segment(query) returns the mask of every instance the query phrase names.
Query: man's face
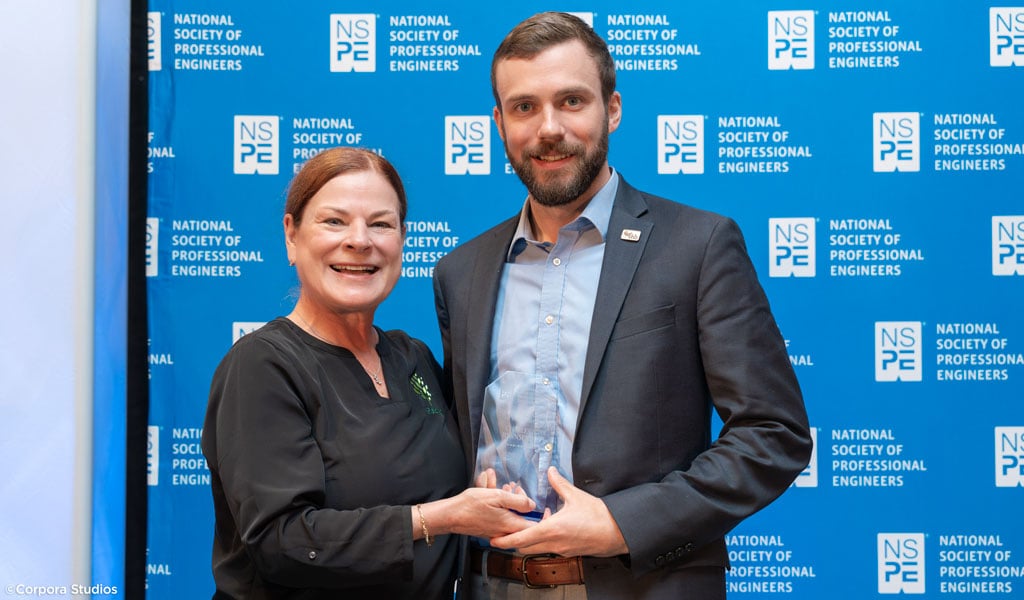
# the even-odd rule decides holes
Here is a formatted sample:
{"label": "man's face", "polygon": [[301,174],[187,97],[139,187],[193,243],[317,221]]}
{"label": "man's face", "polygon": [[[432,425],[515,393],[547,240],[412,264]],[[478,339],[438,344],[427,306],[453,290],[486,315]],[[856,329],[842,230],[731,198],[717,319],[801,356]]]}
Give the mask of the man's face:
{"label": "man's face", "polygon": [[534,199],[545,206],[559,206],[569,204],[581,198],[589,199],[608,179],[607,161],[608,135],[617,128],[621,117],[621,98],[617,92],[613,93],[606,108],[603,100],[597,66],[580,41],[571,41],[549,48],[531,59],[507,59],[496,65],[495,80],[500,102],[494,114],[510,162]]}

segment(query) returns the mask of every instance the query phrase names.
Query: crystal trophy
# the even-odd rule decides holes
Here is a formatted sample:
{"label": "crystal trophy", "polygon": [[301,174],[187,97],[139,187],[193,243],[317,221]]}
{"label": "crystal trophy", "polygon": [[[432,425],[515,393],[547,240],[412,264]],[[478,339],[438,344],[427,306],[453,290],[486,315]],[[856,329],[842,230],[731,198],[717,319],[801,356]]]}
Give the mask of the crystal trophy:
{"label": "crystal trophy", "polygon": [[537,376],[516,372],[506,372],[490,384],[485,391],[476,464],[474,473],[475,477],[488,468],[494,469],[497,477],[497,487],[525,494],[537,503],[536,510],[525,516],[539,520],[545,508],[555,512],[561,503],[557,493],[552,490],[547,478],[547,469],[552,463],[552,444],[540,438],[537,431],[553,433],[555,420],[553,394],[549,386],[542,385]]}

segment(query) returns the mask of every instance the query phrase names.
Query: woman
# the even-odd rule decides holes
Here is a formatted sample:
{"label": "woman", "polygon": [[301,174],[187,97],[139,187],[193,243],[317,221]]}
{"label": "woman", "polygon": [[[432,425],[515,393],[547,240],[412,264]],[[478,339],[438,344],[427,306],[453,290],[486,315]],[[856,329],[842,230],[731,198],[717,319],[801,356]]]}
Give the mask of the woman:
{"label": "woman", "polygon": [[240,339],[227,354],[213,376],[202,442],[211,472],[216,521],[212,568],[219,598],[435,598],[451,596],[457,560],[457,532],[487,538],[521,529],[528,524],[508,509],[524,512],[534,508],[530,499],[503,490],[474,488],[462,492],[468,479],[455,425],[440,391],[438,365],[425,345],[400,331],[384,332],[373,325],[374,312],[398,282],[405,231],[406,197],[398,173],[385,159],[362,149],[334,148],[309,160],[291,182],[285,207],[284,228],[288,259],[296,268],[301,290],[293,312]]}

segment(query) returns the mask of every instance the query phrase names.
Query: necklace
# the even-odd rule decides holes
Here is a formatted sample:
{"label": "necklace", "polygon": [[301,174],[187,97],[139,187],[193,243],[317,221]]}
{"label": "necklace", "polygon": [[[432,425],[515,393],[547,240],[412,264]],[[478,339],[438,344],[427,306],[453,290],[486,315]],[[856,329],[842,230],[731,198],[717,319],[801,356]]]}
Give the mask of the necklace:
{"label": "necklace", "polygon": [[[383,388],[386,385],[381,376],[383,366],[382,361],[379,361],[379,365],[376,371],[371,371],[361,359],[354,352],[350,350],[361,366],[370,377],[376,386]],[[324,337],[314,326],[298,313],[296,311],[294,314],[309,330],[312,335],[320,340],[330,344],[335,345]]]}
{"label": "necklace", "polygon": [[371,372],[367,371],[374,383],[379,386],[383,386],[384,382],[379,378],[380,373],[382,369],[382,363],[376,372]]}

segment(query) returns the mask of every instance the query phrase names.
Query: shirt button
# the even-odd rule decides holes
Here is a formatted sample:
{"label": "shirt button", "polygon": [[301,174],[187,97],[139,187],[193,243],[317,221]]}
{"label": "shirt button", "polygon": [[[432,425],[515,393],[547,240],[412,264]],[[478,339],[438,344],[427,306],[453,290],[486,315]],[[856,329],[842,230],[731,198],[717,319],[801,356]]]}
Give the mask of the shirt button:
{"label": "shirt button", "polygon": [[542,379],[542,383],[546,386],[550,384],[550,382],[549,378],[546,378],[546,377]]}
{"label": "shirt button", "polygon": [[555,266],[559,266],[561,263],[562,262],[560,258],[557,257],[553,259],[552,262]]}
{"label": "shirt button", "polygon": [[546,443],[544,446],[545,451],[550,452],[552,451],[553,447],[552,443],[548,442],[550,443]]}
{"label": "shirt button", "polygon": [[549,325],[553,323],[554,319],[554,317],[550,315],[549,315],[545,317],[545,323]]}
{"label": "shirt button", "polygon": [[308,557],[311,561],[312,560],[316,559],[317,555],[316,551],[311,551],[308,553]]}

